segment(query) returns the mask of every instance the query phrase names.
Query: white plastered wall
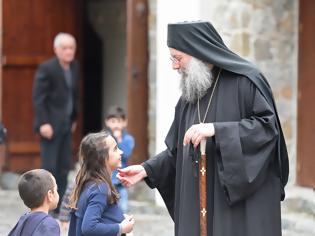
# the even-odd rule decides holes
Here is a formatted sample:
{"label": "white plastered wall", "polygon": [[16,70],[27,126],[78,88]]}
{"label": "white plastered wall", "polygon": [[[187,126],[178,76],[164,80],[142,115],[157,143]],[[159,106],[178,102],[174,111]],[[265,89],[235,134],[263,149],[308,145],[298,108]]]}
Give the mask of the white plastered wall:
{"label": "white plastered wall", "polygon": [[[156,104],[156,152],[158,153],[162,151],[166,148],[164,140],[174,117],[175,106],[180,96],[179,83],[179,76],[176,71],[172,70],[169,51],[167,45],[167,24],[185,21],[200,20],[200,0],[179,0],[165,1],[157,1],[157,63]],[[157,204],[162,205],[164,204],[158,192],[156,190],[156,200]]]}

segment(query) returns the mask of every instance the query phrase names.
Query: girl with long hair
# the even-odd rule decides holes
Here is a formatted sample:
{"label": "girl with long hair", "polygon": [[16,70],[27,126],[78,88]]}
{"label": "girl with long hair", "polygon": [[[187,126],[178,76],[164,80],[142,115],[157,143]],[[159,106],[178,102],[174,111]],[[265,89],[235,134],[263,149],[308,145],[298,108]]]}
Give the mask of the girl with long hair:
{"label": "girl with long hair", "polygon": [[69,231],[68,236],[82,236],[87,235],[91,236],[95,235],[112,236],[123,235],[132,231],[134,223],[133,216],[123,215],[122,211],[117,204],[119,196],[112,183],[111,179],[112,171],[121,166],[121,156],[122,152],[117,146],[115,139],[107,131],[103,131],[98,133],[91,133],[84,137],[80,144],[79,157],[81,164],[80,169],[76,177],[76,184],[71,196],[69,205],[72,209]]}

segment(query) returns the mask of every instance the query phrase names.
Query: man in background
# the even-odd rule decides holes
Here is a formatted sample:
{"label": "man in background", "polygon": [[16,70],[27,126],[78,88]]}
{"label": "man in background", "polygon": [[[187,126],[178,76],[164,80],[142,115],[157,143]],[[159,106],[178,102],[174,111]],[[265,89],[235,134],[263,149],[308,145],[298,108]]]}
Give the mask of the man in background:
{"label": "man in background", "polygon": [[[34,130],[40,135],[41,161],[41,167],[49,171],[55,176],[58,187],[59,187],[60,199],[63,197],[67,184],[67,177],[71,164],[71,133],[75,130],[76,124],[76,120],[78,109],[78,63],[74,59],[76,48],[76,42],[74,37],[67,33],[59,33],[54,40],[54,51],[56,56],[40,64],[36,72],[33,87],[33,104],[35,115]],[[57,216],[59,212],[60,201],[53,214]]]}

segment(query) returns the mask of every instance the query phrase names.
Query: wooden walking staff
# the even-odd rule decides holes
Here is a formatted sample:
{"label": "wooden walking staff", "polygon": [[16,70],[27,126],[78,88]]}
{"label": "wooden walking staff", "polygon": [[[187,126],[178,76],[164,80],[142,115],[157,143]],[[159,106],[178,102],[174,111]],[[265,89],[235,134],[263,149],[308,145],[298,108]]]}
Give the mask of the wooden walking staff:
{"label": "wooden walking staff", "polygon": [[199,161],[199,184],[200,204],[200,236],[207,236],[207,209],[206,182],[206,139],[203,139],[200,144],[200,147],[201,157]]}
{"label": "wooden walking staff", "polygon": [[[207,236],[207,208],[206,179],[206,139],[202,139],[200,143],[200,148],[201,156],[199,162],[199,184],[200,204],[200,235],[203,236]],[[198,101],[197,105],[198,111],[198,115],[199,123],[204,123],[206,119],[211,103],[213,95],[220,77],[221,69],[220,70],[216,78],[213,89],[211,93],[207,107],[203,120],[201,120],[199,102],[199,98]]]}

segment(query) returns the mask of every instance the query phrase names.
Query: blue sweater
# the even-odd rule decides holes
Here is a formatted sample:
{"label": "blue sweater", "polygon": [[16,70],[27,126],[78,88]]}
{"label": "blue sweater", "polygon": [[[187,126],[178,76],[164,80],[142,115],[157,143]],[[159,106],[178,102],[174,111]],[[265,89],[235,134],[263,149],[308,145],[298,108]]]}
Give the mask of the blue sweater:
{"label": "blue sweater", "polygon": [[120,209],[117,204],[108,204],[108,195],[109,189],[106,183],[102,183],[98,185],[96,184],[88,184],[85,188],[81,194],[77,203],[77,210],[71,213],[71,217],[68,236],[117,236],[119,233],[119,225],[124,219],[123,213]]}

